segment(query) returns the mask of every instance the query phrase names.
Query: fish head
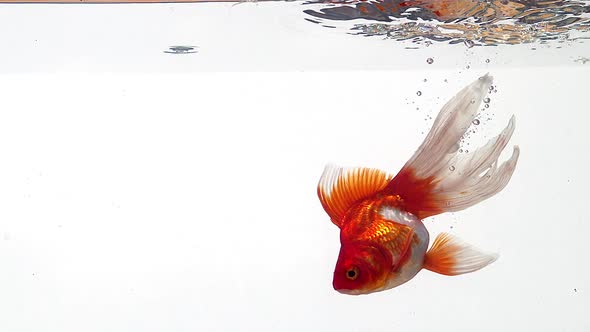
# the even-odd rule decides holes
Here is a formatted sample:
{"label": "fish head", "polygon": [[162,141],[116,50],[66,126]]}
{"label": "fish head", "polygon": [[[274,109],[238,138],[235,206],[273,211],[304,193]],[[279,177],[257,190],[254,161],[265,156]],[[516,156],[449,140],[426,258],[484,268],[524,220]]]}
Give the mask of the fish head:
{"label": "fish head", "polygon": [[373,244],[360,242],[354,243],[342,244],[336,265],[333,280],[333,286],[336,291],[345,294],[353,295],[366,294],[377,291],[383,287],[387,281],[391,267],[391,256],[384,250]]}

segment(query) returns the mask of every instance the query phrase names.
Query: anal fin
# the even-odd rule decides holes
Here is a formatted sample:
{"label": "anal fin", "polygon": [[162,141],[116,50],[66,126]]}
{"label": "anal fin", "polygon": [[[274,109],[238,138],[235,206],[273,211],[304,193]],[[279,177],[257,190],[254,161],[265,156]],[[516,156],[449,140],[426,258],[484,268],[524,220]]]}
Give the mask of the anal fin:
{"label": "anal fin", "polygon": [[433,244],[426,254],[423,266],[424,268],[437,273],[451,276],[474,272],[490,264],[496,260],[498,255],[485,253],[470,245],[464,242],[458,238],[447,233],[441,233],[436,238]]}

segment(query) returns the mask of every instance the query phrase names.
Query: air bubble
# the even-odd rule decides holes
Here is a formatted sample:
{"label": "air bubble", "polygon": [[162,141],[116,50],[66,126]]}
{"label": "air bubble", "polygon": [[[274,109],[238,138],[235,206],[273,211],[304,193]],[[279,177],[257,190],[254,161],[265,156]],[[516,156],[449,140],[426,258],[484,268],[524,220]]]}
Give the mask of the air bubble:
{"label": "air bubble", "polygon": [[434,60],[433,58],[429,58],[426,60],[428,64],[433,64]]}
{"label": "air bubble", "polygon": [[459,153],[463,153],[463,149],[459,149]]}
{"label": "air bubble", "polygon": [[475,99],[473,99],[469,102],[472,104],[476,103],[475,102]]}
{"label": "air bubble", "polygon": [[485,104],[484,108],[485,106],[485,108],[489,108],[489,104]]}
{"label": "air bubble", "polygon": [[490,102],[490,98],[488,97],[483,100],[485,104],[486,103],[489,103]]}
{"label": "air bubble", "polygon": [[486,59],[485,61],[486,63],[490,63],[490,59]]}
{"label": "air bubble", "polygon": [[450,171],[454,171],[455,170],[455,166],[450,166],[449,169]]}
{"label": "air bubble", "polygon": [[475,119],[471,122],[475,125],[479,125],[480,124],[480,120],[479,119]]}
{"label": "air bubble", "polygon": [[420,91],[418,91],[416,92],[417,96],[421,96],[422,94],[422,92]]}

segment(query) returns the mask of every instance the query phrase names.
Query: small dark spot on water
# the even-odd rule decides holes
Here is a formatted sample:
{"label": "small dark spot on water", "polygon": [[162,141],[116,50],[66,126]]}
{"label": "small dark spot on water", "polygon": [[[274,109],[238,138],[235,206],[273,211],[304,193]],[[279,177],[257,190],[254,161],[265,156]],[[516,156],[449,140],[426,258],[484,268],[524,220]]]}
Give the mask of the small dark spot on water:
{"label": "small dark spot on water", "polygon": [[577,293],[577,288],[572,289],[575,290],[573,291]]}
{"label": "small dark spot on water", "polygon": [[185,54],[198,53],[197,46],[170,46],[168,50],[164,51],[164,53],[173,54]]}

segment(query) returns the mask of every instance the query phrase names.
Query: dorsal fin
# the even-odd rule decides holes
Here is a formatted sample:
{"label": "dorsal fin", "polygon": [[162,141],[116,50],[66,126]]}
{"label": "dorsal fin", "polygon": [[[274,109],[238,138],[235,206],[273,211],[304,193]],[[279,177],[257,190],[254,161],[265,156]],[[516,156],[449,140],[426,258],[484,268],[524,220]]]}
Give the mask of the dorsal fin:
{"label": "dorsal fin", "polygon": [[384,188],[389,182],[391,178],[388,174],[376,169],[360,168],[345,169],[334,165],[327,165],[320,179],[317,190],[321,202],[324,209],[328,214],[335,225],[341,227],[343,218],[348,209],[356,203],[373,195]]}

